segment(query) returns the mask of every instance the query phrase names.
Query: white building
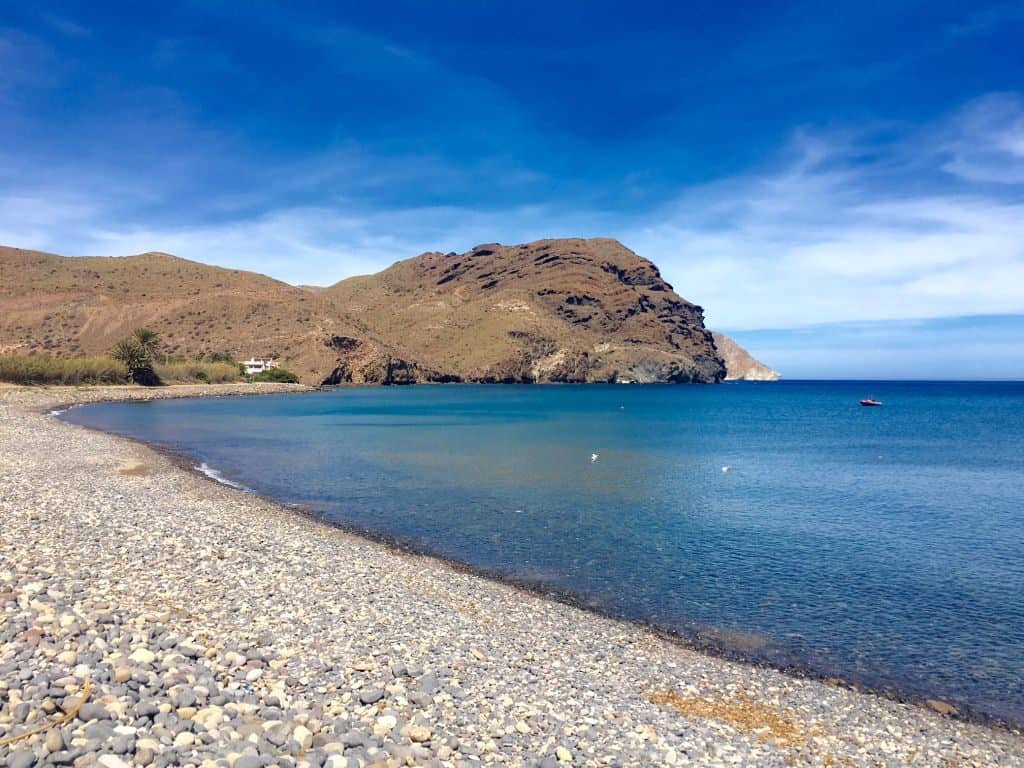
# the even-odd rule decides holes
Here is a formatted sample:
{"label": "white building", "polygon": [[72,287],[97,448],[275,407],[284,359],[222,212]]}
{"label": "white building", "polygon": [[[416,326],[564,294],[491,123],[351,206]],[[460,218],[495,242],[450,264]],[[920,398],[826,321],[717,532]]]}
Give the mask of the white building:
{"label": "white building", "polygon": [[245,366],[247,375],[257,374],[270,369],[279,367],[280,363],[276,359],[270,358],[255,358],[255,357],[241,363]]}

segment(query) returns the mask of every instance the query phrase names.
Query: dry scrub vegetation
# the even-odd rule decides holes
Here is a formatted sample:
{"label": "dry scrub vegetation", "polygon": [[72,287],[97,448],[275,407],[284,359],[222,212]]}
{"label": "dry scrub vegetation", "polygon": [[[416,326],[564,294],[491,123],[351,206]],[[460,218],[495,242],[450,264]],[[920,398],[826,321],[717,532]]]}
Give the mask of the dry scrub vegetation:
{"label": "dry scrub vegetation", "polygon": [[714,700],[683,697],[673,690],[651,694],[650,700],[656,704],[668,706],[685,716],[715,720],[725,723],[738,730],[773,742],[781,746],[791,746],[807,740],[807,735],[795,721],[778,710],[756,702],[741,694],[731,698]]}
{"label": "dry scrub vegetation", "polygon": [[107,356],[55,357],[39,354],[17,356],[0,356],[0,381],[24,385],[62,385],[117,384],[124,383],[127,376],[127,370],[124,364]]}
{"label": "dry scrub vegetation", "polygon": [[188,361],[184,362],[176,362],[158,363],[153,366],[155,372],[161,381],[165,383],[190,383],[194,382],[217,383],[228,383],[240,380],[240,371],[236,364],[221,362],[207,362]]}
{"label": "dry scrub vegetation", "polygon": [[[108,356],[56,357],[40,354],[0,356],[0,382],[22,385],[55,385],[74,386],[127,383],[128,374],[125,364]],[[153,369],[161,383],[227,383],[241,380],[238,365],[229,363],[188,361],[153,364]]]}

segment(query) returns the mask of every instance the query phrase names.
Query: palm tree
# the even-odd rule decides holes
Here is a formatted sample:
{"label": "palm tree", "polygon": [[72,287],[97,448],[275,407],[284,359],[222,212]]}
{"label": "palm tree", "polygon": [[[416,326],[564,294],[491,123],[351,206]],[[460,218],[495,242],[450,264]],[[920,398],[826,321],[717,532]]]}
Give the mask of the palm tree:
{"label": "palm tree", "polygon": [[123,363],[126,367],[129,381],[140,384],[147,385],[159,384],[159,379],[153,369],[153,352],[158,346],[158,334],[144,329],[139,329],[130,336],[119,341],[111,352],[111,356]]}
{"label": "palm tree", "polygon": [[133,338],[129,337],[121,340],[117,343],[111,353],[112,357],[124,364],[127,370],[129,381],[137,381],[137,372],[150,366],[150,360],[145,351]]}
{"label": "palm tree", "polygon": [[160,341],[158,332],[145,328],[139,328],[134,330],[132,336],[137,343],[152,360],[156,360],[159,356]]}

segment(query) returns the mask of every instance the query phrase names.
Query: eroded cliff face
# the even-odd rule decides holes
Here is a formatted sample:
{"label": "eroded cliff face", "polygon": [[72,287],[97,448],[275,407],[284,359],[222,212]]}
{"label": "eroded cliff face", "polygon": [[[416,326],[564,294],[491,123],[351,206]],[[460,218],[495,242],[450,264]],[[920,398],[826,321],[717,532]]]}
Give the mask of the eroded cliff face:
{"label": "eroded cliff face", "polygon": [[[407,364],[408,376],[418,381],[455,380],[478,382],[717,382],[725,378],[725,367],[704,324],[702,309],[679,296],[663,278],[655,265],[611,239],[543,240],[518,246],[482,245],[462,254],[427,253],[395,265],[378,275],[345,281],[324,291],[337,306],[358,317],[379,348],[387,348],[386,354]],[[343,377],[359,378],[364,361],[355,347],[339,356]]]}
{"label": "eroded cliff face", "polygon": [[412,362],[394,356],[377,344],[346,336],[333,336],[324,344],[336,352],[336,366],[321,383],[325,385],[357,384],[372,385],[406,385],[420,383],[449,383],[461,381],[460,377],[426,369]]}
{"label": "eroded cliff face", "polygon": [[714,331],[713,335],[716,347],[726,365],[726,380],[765,381],[778,381],[781,375],[754,358],[746,350],[725,334]]}

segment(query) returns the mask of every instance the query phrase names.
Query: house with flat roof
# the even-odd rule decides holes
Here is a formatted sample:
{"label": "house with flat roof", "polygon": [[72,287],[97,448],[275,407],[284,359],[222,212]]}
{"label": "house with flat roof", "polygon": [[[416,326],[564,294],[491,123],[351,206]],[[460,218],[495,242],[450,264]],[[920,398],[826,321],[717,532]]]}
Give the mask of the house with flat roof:
{"label": "house with flat roof", "polygon": [[246,372],[249,375],[257,374],[270,369],[280,367],[280,362],[273,358],[256,358],[254,357],[241,363],[245,366]]}

